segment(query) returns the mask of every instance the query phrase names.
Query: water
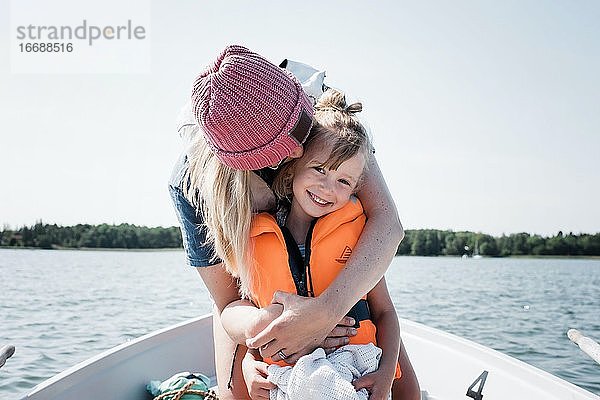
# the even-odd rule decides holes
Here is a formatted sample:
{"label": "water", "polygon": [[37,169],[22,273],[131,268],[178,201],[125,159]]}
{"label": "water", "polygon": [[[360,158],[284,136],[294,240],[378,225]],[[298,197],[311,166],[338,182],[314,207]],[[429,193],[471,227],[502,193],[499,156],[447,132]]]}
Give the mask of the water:
{"label": "water", "polygon": [[565,336],[569,328],[578,328],[586,335],[600,341],[600,259],[479,259],[402,257],[395,260],[388,273],[389,289],[400,316],[467,338],[512,356],[551,373],[600,395],[600,367]]}
{"label": "water", "polygon": [[[57,251],[0,249],[0,345],[13,344],[18,350],[0,371],[0,399],[18,399],[43,380],[102,351],[136,337],[210,311],[211,307],[207,292],[195,270],[186,266],[183,251],[130,252],[120,251]],[[479,259],[403,257],[395,259],[387,275],[389,289],[400,316],[465,337],[525,361],[600,395],[600,367],[567,339],[566,332],[571,327],[578,328],[589,336],[600,340],[600,260],[576,259]]]}

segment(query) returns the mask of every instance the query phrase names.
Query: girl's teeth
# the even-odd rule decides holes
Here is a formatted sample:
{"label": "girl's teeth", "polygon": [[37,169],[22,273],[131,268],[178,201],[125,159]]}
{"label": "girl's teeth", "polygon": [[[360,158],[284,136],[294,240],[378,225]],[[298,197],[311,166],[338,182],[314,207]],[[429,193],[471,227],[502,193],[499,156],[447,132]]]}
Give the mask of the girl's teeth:
{"label": "girl's teeth", "polygon": [[328,203],[324,200],[315,195],[316,194],[311,193],[311,195],[314,201],[320,204],[324,205]]}

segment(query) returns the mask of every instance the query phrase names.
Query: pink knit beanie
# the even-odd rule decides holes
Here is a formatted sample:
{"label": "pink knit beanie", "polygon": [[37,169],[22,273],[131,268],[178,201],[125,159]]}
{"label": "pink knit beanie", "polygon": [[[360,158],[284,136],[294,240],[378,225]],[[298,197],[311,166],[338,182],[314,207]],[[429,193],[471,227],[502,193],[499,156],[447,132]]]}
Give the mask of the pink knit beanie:
{"label": "pink knit beanie", "polygon": [[274,65],[261,56],[241,46],[233,45],[225,48],[212,65],[199,75],[194,84],[192,94],[192,112],[207,141],[220,160],[229,167],[241,170],[254,170],[276,164],[296,150],[307,136],[312,124],[313,107],[297,79],[289,72]]}

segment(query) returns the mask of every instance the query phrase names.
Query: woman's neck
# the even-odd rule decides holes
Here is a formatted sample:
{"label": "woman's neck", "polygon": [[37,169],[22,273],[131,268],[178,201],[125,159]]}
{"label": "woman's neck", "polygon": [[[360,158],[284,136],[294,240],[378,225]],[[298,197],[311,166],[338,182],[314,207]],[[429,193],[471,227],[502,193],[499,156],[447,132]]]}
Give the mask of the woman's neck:
{"label": "woman's neck", "polygon": [[304,244],[310,225],[314,218],[306,213],[299,205],[296,201],[292,200],[289,214],[287,216],[285,225],[288,229],[294,238],[297,244]]}

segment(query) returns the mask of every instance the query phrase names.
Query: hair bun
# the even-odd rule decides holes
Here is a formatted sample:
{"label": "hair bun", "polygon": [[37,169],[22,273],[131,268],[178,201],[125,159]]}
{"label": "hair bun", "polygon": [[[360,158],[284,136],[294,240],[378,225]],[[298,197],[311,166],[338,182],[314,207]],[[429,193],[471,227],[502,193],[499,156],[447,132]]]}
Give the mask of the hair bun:
{"label": "hair bun", "polygon": [[330,88],[324,92],[318,100],[315,107],[315,111],[335,111],[353,114],[357,113],[362,111],[362,105],[359,101],[350,105],[347,105],[344,93],[338,90]]}
{"label": "hair bun", "polygon": [[345,111],[352,114],[357,113],[362,111],[363,107],[362,108],[362,103],[358,102],[356,102],[346,107]]}

